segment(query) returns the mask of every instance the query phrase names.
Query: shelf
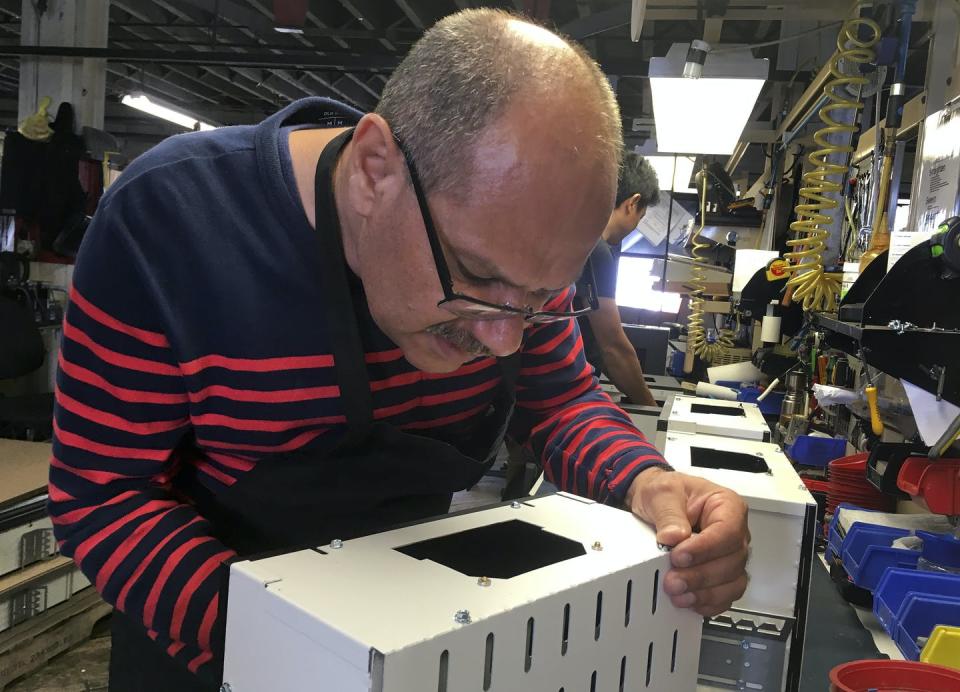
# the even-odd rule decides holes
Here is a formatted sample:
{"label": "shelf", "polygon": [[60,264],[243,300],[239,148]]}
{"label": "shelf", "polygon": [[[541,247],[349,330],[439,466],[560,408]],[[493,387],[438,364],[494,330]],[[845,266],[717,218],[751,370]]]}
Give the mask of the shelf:
{"label": "shelf", "polygon": [[813,313],[813,323],[828,333],[827,344],[865,361],[869,366],[895,377],[904,379],[933,394],[937,394],[942,382],[942,397],[954,405],[960,405],[960,364],[957,356],[960,352],[960,329],[949,329],[913,327],[898,329],[885,325],[863,325],[856,322],[840,321],[832,314]]}

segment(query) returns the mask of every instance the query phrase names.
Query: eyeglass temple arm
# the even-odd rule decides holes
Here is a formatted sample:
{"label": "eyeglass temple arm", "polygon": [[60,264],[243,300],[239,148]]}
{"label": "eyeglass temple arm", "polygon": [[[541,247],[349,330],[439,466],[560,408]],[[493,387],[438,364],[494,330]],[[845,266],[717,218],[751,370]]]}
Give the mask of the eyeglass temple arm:
{"label": "eyeglass temple arm", "polygon": [[418,203],[423,213],[421,214],[425,227],[428,240],[441,284],[448,294],[453,292],[453,281],[449,272],[437,232],[434,226],[427,202],[418,173],[411,157],[402,143],[395,138],[397,145],[404,157]]}

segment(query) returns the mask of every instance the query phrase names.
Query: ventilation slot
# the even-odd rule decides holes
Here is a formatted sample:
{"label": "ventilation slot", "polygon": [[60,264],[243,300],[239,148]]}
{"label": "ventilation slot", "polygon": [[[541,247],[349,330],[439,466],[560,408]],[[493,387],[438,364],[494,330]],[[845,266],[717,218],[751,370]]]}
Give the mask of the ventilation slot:
{"label": "ventilation slot", "polygon": [[438,692],[447,692],[448,688],[448,677],[449,655],[448,650],[444,650],[441,655],[439,661]]}
{"label": "ventilation slot", "polygon": [[626,672],[626,667],[627,659],[625,655],[621,660],[620,668],[619,685],[619,692],[625,692]]}
{"label": "ventilation slot", "polygon": [[603,593],[601,590],[597,595],[596,602],[595,625],[595,633],[594,631],[595,641],[599,640],[601,631],[602,609]]}
{"label": "ventilation slot", "polygon": [[678,630],[675,630],[673,634],[672,646],[671,663],[670,672],[674,674],[676,667],[676,661],[678,638]]}
{"label": "ventilation slot", "polygon": [[631,609],[632,591],[632,579],[627,582],[625,605],[624,624],[625,627],[629,626],[630,622]]}
{"label": "ventilation slot", "polygon": [[561,654],[566,655],[568,648],[568,643],[570,619],[570,606],[568,602],[564,607],[563,620],[562,637]]}
{"label": "ventilation slot", "polygon": [[492,682],[493,659],[494,641],[494,633],[489,633],[486,638],[484,667],[483,690],[486,691],[490,689]]}
{"label": "ventilation slot", "polygon": [[656,570],[654,576],[653,582],[652,603],[652,614],[656,613],[658,604],[659,586],[659,570]]}
{"label": "ventilation slot", "polygon": [[593,671],[591,678],[590,691],[591,692],[596,692],[597,675],[597,671]]}
{"label": "ventilation slot", "polygon": [[652,675],[653,655],[653,642],[651,641],[648,646],[646,672],[645,686],[649,687],[651,680]]}
{"label": "ventilation slot", "polygon": [[529,672],[532,665],[533,644],[534,634],[534,618],[528,618],[526,629],[526,646],[524,664],[524,671]]}

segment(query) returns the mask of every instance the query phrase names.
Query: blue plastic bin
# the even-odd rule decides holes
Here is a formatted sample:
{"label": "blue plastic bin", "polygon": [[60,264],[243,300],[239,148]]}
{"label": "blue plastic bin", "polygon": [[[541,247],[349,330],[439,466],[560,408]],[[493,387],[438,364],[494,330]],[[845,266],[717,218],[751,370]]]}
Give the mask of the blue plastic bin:
{"label": "blue plastic bin", "polygon": [[892,638],[895,634],[897,625],[901,616],[901,609],[908,598],[915,596],[954,599],[960,597],[960,576],[928,571],[901,569],[888,569],[881,579],[874,593],[873,611],[883,627]]}
{"label": "blue plastic bin", "polygon": [[928,638],[936,626],[941,625],[956,627],[960,625],[960,595],[953,597],[948,596],[934,597],[926,595],[912,595],[904,600],[898,616],[892,637],[905,658],[912,660],[918,660],[923,647],[918,645],[917,639],[921,637]]}
{"label": "blue plastic bin", "polygon": [[757,401],[759,395],[763,392],[763,388],[755,386],[741,386],[741,383],[737,383],[731,386],[739,389],[738,401],[745,403],[757,403],[762,414],[778,416],[781,410],[783,401],[785,395],[785,391],[776,391],[772,392],[762,401]]}
{"label": "blue plastic bin", "polygon": [[826,467],[831,461],[844,456],[846,448],[846,440],[842,439],[814,437],[807,435],[799,435],[793,444],[786,451],[788,457],[795,463],[800,465],[818,467]]}
{"label": "blue plastic bin", "polygon": [[886,570],[892,568],[915,569],[920,555],[920,551],[892,547],[891,543],[898,538],[909,535],[910,531],[860,522],[854,522],[844,537],[840,553],[845,570],[856,585],[871,592],[875,591]]}

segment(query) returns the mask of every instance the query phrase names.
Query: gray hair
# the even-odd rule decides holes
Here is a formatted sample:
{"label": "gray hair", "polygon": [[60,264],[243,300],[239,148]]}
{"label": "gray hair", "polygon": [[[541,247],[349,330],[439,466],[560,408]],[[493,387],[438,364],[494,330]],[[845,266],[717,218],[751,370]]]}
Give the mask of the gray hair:
{"label": "gray hair", "polygon": [[425,189],[456,193],[464,171],[468,171],[472,147],[480,135],[500,117],[516,95],[537,96],[559,92],[595,103],[599,125],[594,135],[598,157],[621,164],[623,150],[622,125],[615,96],[605,75],[581,46],[567,39],[548,44],[532,41],[520,32],[508,30],[510,21],[533,22],[500,10],[486,8],[465,10],[443,18],[424,33],[390,77],[375,112],[383,116],[414,159]]}
{"label": "gray hair", "polygon": [[616,200],[616,206],[635,194],[639,194],[641,198],[641,206],[655,206],[659,200],[660,192],[658,177],[652,165],[643,157],[629,150],[624,157],[618,182],[618,188]]}

